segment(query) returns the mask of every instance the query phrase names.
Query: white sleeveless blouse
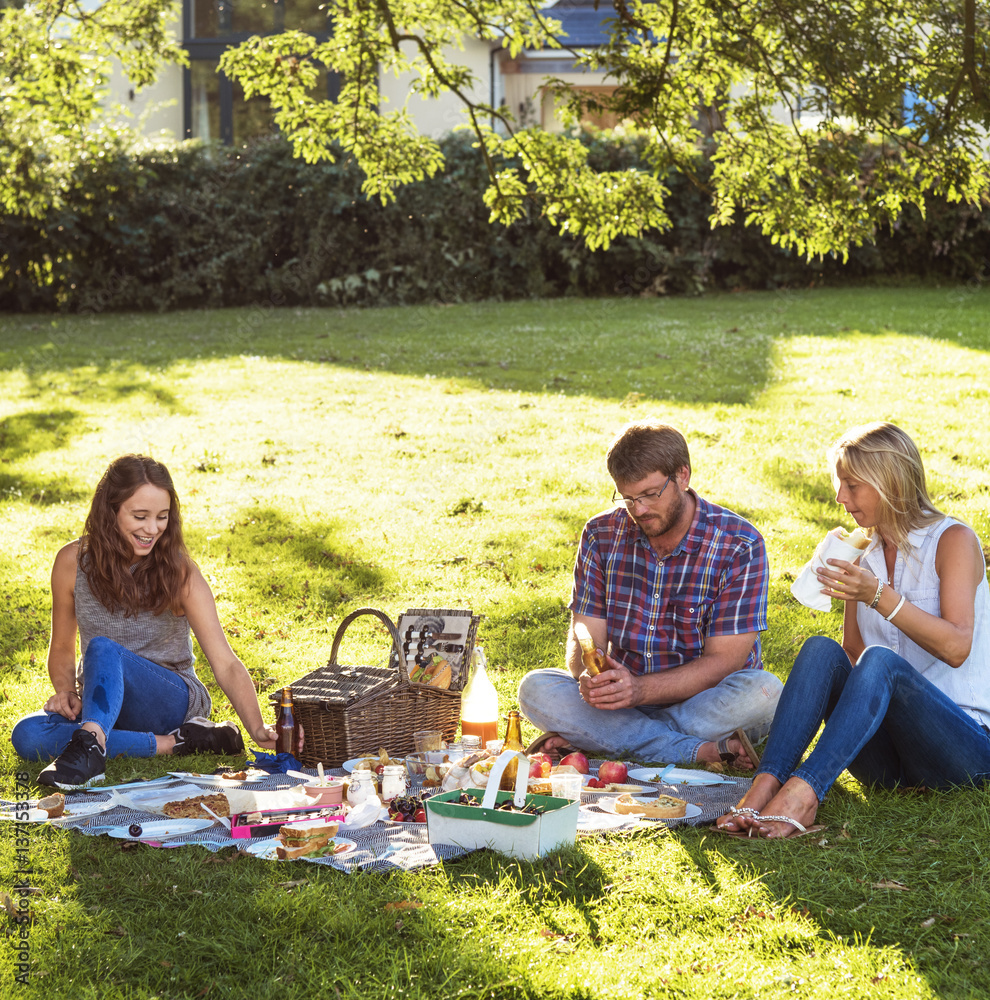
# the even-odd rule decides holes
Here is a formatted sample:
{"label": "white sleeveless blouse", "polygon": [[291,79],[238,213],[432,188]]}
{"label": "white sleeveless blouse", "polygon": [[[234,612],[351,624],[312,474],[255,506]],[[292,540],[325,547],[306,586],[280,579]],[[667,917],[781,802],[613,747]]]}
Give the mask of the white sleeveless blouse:
{"label": "white sleeveless blouse", "polygon": [[[976,591],[974,629],[970,655],[960,667],[954,668],[916,644],[896,627],[896,620],[890,624],[877,612],[860,603],[857,609],[857,623],[865,645],[883,645],[895,651],[979,723],[990,728],[990,591],[985,574]],[[945,530],[958,522],[948,516],[940,521],[909,533],[908,540],[913,548],[909,557],[898,551],[890,585],[896,593],[927,613],[940,616],[940,581],[935,568],[935,558],[939,539]],[[877,536],[863,558],[863,564],[882,581],[887,576],[882,543]]]}

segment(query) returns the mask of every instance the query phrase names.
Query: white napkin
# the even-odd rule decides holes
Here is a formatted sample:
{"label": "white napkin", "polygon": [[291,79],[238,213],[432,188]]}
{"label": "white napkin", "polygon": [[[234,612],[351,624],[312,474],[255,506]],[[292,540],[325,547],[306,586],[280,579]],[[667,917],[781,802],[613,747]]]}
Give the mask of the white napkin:
{"label": "white napkin", "polygon": [[373,795],[354,806],[348,813],[343,824],[344,829],[353,830],[369,826],[380,820],[387,820],[388,812],[377,795]]}
{"label": "white napkin", "polygon": [[791,593],[800,603],[815,610],[826,612],[831,611],[831,598],[822,592],[822,585],[817,576],[817,570],[826,564],[826,560],[832,558],[854,561],[863,555],[864,550],[848,543],[841,536],[845,531],[840,527],[836,527],[827,533],[825,537],[816,548],[812,558],[803,568],[791,586]]}

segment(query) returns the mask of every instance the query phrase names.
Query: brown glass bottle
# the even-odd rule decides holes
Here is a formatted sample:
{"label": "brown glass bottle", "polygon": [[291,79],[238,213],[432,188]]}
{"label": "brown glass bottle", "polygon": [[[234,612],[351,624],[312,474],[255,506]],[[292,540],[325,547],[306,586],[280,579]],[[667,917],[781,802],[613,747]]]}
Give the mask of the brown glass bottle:
{"label": "brown glass bottle", "polygon": [[[523,751],[525,747],[522,741],[521,724],[521,718],[518,711],[513,710],[508,713],[503,750]],[[507,765],[500,781],[500,790],[515,791],[518,768],[520,764],[519,758],[514,758]]]}
{"label": "brown glass bottle", "polygon": [[283,687],[281,703],[276,721],[275,729],[277,733],[276,742],[276,753],[288,752],[294,754],[295,744],[294,735],[295,723],[293,710],[292,687]]}

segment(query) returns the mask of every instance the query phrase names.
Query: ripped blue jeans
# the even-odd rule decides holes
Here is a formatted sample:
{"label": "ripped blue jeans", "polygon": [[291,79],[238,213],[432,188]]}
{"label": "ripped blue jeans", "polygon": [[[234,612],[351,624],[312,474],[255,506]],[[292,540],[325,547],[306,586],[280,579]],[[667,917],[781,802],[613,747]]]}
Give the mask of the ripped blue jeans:
{"label": "ripped blue jeans", "polygon": [[83,662],[84,682],[81,714],[74,721],[56,713],[42,711],[25,716],[15,724],[11,737],[15,750],[23,759],[42,760],[58,757],[76,730],[85,722],[97,723],[106,735],[108,756],[150,757],[156,754],[156,735],[168,734],[184,722],[189,700],[189,690],[183,679],[172,671],[131,652],[112,640],[95,636],[88,644]]}

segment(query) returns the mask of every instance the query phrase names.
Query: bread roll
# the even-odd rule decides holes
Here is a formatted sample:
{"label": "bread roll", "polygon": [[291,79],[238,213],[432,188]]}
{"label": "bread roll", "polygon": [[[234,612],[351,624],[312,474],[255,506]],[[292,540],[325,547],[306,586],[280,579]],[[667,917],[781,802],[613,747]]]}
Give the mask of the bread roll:
{"label": "bread roll", "polygon": [[40,799],[36,806],[47,813],[48,818],[56,818],[63,815],[65,807],[65,798],[63,794],[58,792]]}

